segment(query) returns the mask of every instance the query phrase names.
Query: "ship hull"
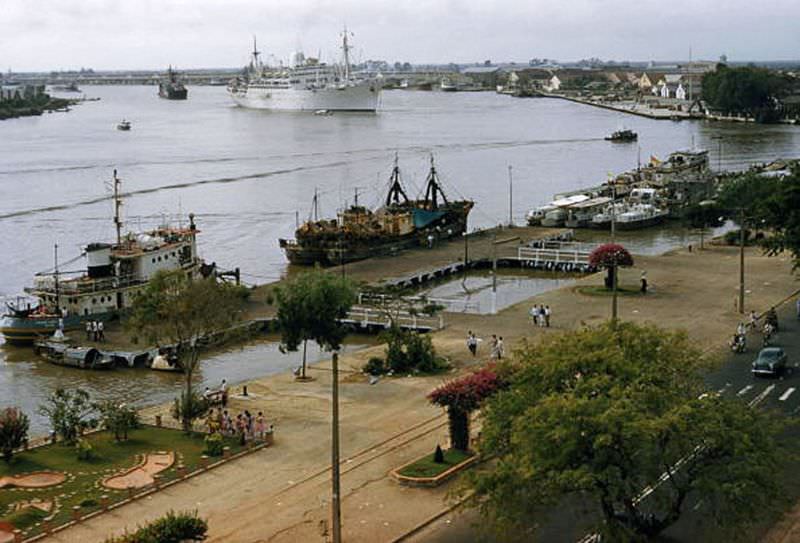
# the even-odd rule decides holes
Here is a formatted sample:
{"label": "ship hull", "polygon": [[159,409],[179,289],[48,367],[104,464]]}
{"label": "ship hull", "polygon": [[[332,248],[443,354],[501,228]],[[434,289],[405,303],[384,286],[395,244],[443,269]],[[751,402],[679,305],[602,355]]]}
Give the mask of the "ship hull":
{"label": "ship hull", "polygon": [[366,259],[370,257],[393,254],[406,249],[423,246],[427,241],[427,236],[436,232],[435,242],[461,237],[462,233],[466,232],[468,214],[471,204],[465,213],[448,213],[437,230],[416,230],[405,235],[388,237],[379,240],[370,239],[341,242],[335,239],[320,243],[295,243],[280,239],[280,244],[291,264],[298,265],[312,265],[333,266]]}
{"label": "ship hull", "polygon": [[[32,318],[20,317],[7,315],[0,318],[0,334],[2,334],[6,343],[17,345],[23,345],[32,344],[35,340],[52,335],[59,328],[59,319],[55,317]],[[81,317],[76,315],[72,315],[63,320],[64,330],[77,329],[81,327]],[[103,320],[102,317],[92,316],[97,320]]]}
{"label": "ship hull", "polygon": [[319,89],[273,88],[253,87],[229,91],[230,96],[237,105],[244,108],[283,111],[317,111],[321,110],[336,111],[373,112],[377,110],[380,93],[380,89],[377,83],[366,82],[340,88],[330,87]]}
{"label": "ship hull", "polygon": [[175,89],[162,86],[159,89],[159,96],[162,98],[172,100],[186,100],[188,97],[188,89],[184,88],[179,89]]}
{"label": "ship hull", "polygon": [[616,222],[615,227],[620,230],[633,230],[651,227],[663,223],[666,218],[666,214],[662,214],[635,221],[625,222]]}

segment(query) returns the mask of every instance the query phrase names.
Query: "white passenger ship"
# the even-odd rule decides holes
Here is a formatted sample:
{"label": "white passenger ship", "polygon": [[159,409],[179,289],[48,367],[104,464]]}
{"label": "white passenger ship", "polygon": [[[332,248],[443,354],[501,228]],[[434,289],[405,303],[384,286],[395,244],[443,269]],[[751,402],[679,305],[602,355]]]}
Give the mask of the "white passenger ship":
{"label": "white passenger ship", "polygon": [[156,273],[162,270],[182,270],[191,278],[200,275],[205,269],[197,253],[196,240],[197,231],[193,214],[189,215],[189,227],[162,226],[153,230],[139,233],[122,233],[122,223],[119,212],[121,204],[119,188],[121,182],[114,171],[114,188],[116,243],[91,243],[84,248],[88,267],[82,272],[59,272],[57,253],[55,270],[35,275],[33,286],[26,288],[26,293],[36,299],[36,303],[21,302],[7,305],[7,311],[0,319],[0,332],[8,343],[30,343],[39,338],[50,335],[59,327],[66,330],[79,328],[85,320],[108,320],[131,306],[137,292],[144,288]]}
{"label": "white passenger ship", "polygon": [[358,76],[352,72],[349,59],[348,31],[342,33],[343,65],[328,65],[313,58],[306,59],[301,52],[294,55],[292,66],[288,68],[272,68],[262,65],[259,58],[260,53],[255,46],[255,42],[248,76],[236,78],[229,83],[228,91],[232,99],[241,107],[256,109],[298,111],[351,111],[374,112],[378,109],[381,88],[378,79]]}

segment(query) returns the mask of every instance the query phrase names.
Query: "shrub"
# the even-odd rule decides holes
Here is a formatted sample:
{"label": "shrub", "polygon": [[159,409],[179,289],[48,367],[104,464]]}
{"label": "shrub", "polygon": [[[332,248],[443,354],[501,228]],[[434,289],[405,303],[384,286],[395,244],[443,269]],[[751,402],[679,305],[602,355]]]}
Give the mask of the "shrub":
{"label": "shrub", "polygon": [[387,330],[384,334],[387,343],[385,369],[398,373],[404,373],[410,371],[419,371],[425,373],[436,373],[448,367],[447,362],[436,354],[430,336],[414,332],[405,331],[396,326]]}
{"label": "shrub", "polygon": [[68,445],[73,445],[84,430],[97,426],[97,419],[92,417],[95,411],[94,405],[90,401],[89,393],[82,389],[68,390],[59,388],[55,390],[39,408],[39,413],[49,418],[52,428],[63,440]]}
{"label": "shrub", "polygon": [[19,448],[26,442],[29,428],[29,419],[19,408],[9,407],[4,409],[0,410],[0,451],[4,460],[10,462],[14,449]]}
{"label": "shrub", "polygon": [[138,413],[133,407],[129,407],[125,403],[120,404],[112,400],[103,401],[95,404],[96,409],[101,413],[101,422],[106,429],[113,433],[116,441],[127,440],[129,431],[133,429],[138,428],[140,423]]}
{"label": "shrub", "polygon": [[[740,245],[740,229],[736,229],[725,233],[724,236],[724,240],[727,245]],[[746,244],[750,243],[751,239],[751,234],[750,230],[746,229],[744,231],[745,242]]]}
{"label": "shrub", "polygon": [[107,539],[105,543],[178,543],[184,540],[201,540],[205,539],[208,527],[205,520],[197,517],[197,513],[177,513],[170,511],[164,516],[138,529],[134,533]]}
{"label": "shrub", "polygon": [[93,447],[89,441],[84,439],[78,439],[75,444],[75,448],[78,460],[83,461],[90,461],[94,456]]}
{"label": "shrub", "polygon": [[221,434],[215,433],[206,436],[204,440],[205,446],[204,454],[211,456],[217,457],[223,455],[224,444],[224,440]]}
{"label": "shrub", "polygon": [[379,357],[371,357],[368,361],[366,365],[362,368],[363,372],[372,375],[383,375],[386,371],[386,365],[383,359]]}

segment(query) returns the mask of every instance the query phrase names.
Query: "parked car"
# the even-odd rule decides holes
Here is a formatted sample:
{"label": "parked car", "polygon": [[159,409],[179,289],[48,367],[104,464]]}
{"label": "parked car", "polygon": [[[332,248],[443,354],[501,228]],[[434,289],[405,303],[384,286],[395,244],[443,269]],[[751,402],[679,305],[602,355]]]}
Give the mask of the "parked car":
{"label": "parked car", "polygon": [[787,355],[781,347],[769,347],[761,349],[756,359],[752,364],[752,373],[755,375],[778,375],[786,369],[787,363]]}

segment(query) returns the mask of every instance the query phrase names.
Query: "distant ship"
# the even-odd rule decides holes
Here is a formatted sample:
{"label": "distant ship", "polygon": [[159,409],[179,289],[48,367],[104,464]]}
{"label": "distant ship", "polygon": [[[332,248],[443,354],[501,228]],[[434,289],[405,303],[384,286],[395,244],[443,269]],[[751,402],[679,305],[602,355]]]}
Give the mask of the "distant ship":
{"label": "distant ship", "polygon": [[352,72],[349,59],[348,33],[346,29],[342,34],[343,64],[339,66],[325,64],[314,58],[305,58],[301,52],[294,55],[292,68],[268,68],[261,64],[255,42],[250,66],[246,74],[231,81],[228,87],[228,92],[235,103],[242,107],[254,109],[300,111],[350,111],[373,112],[377,110],[381,89],[380,82],[374,78],[360,77]]}
{"label": "distant ship", "polygon": [[25,289],[26,293],[37,299],[36,303],[18,302],[14,304],[7,303],[7,313],[0,318],[0,332],[8,343],[24,344],[51,335],[59,328],[66,330],[79,328],[84,320],[107,320],[132,305],[135,294],[145,287],[155,273],[161,270],[184,270],[191,278],[203,272],[202,260],[198,257],[195,238],[197,233],[193,215],[189,214],[189,224],[187,228],[164,226],[146,232],[122,234],[122,223],[119,213],[121,202],[119,188],[121,182],[115,171],[113,180],[115,209],[116,243],[91,243],[84,248],[88,266],[84,272],[59,272],[57,246],[54,271],[36,274],[33,286]]}
{"label": "distant ship", "polygon": [[295,232],[296,240],[279,239],[279,243],[291,263],[306,265],[336,265],[394,252],[406,248],[424,245],[430,241],[459,237],[466,231],[468,215],[475,204],[469,200],[448,200],[442,189],[432,158],[423,199],[412,200],[408,198],[400,181],[400,172],[396,157],[390,180],[390,187],[383,206],[373,211],[357,204],[340,213],[335,220],[315,220],[304,223]]}
{"label": "distant ship", "polygon": [[53,85],[52,89],[53,91],[60,92],[73,92],[77,93],[82,91],[78,86],[76,81],[73,81],[66,84]]}
{"label": "distant ship", "polygon": [[166,74],[159,83],[159,89],[158,93],[161,98],[173,100],[186,100],[188,97],[188,90],[178,78],[178,74],[170,66]]}
{"label": "distant ship", "polygon": [[638,137],[637,133],[629,129],[620,129],[605,137],[605,141],[620,142],[627,142],[636,141]]}

